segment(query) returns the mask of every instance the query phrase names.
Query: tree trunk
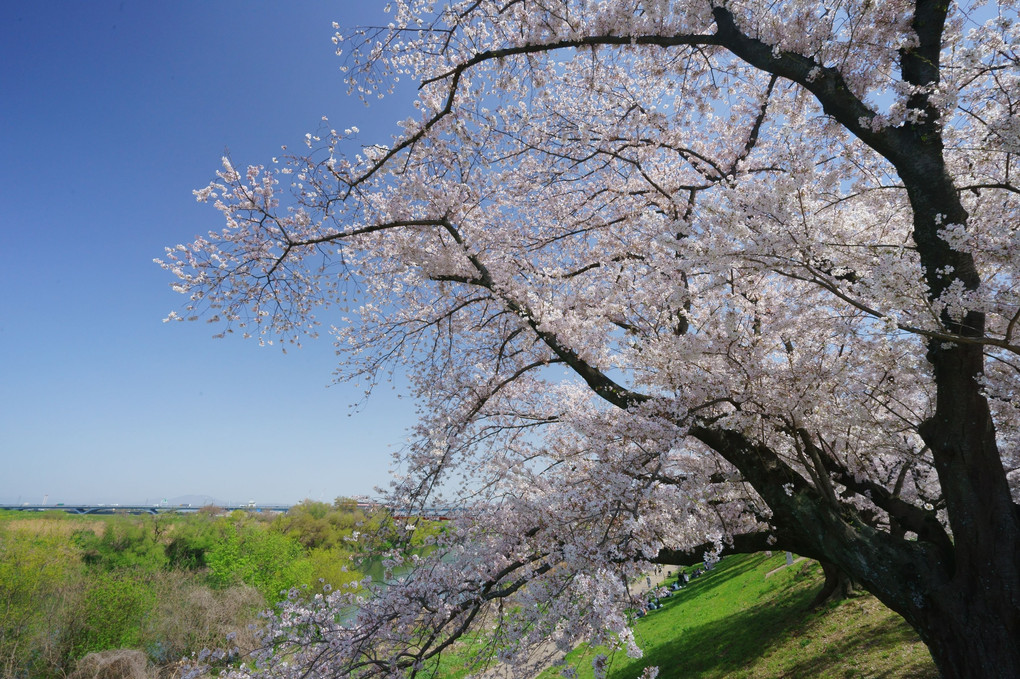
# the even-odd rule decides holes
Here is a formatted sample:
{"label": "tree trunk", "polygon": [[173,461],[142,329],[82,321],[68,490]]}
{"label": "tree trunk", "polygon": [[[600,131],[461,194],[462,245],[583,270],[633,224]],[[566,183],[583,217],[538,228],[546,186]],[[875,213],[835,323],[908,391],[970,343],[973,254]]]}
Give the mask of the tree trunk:
{"label": "tree trunk", "polygon": [[929,354],[934,365],[936,381],[939,389],[935,415],[919,429],[932,451],[953,532],[953,562],[946,567],[950,577],[947,585],[932,588],[920,631],[944,677],[1020,677],[1020,526],[1005,476],[987,403],[977,388],[983,358],[980,347],[942,347],[933,342]]}
{"label": "tree trunk", "polygon": [[[975,526],[973,532],[978,535],[955,536],[953,550],[947,554],[940,549],[929,549],[927,559],[898,559],[893,551],[879,569],[873,560],[861,573],[863,585],[910,624],[927,646],[943,679],[1020,679],[1020,570],[1011,556],[1020,536],[1019,529],[1011,511],[998,526]],[[905,557],[909,540],[897,552]]]}
{"label": "tree trunk", "polygon": [[822,588],[812,601],[809,607],[815,609],[826,603],[844,600],[860,593],[862,589],[859,583],[837,566],[826,561],[820,561],[825,579]]}
{"label": "tree trunk", "polygon": [[939,602],[938,611],[929,617],[920,632],[923,640],[927,645],[943,679],[1015,679],[1020,676],[1020,628],[1017,623],[1017,604],[1004,597],[995,597],[991,591],[985,596],[976,598],[960,595]]}

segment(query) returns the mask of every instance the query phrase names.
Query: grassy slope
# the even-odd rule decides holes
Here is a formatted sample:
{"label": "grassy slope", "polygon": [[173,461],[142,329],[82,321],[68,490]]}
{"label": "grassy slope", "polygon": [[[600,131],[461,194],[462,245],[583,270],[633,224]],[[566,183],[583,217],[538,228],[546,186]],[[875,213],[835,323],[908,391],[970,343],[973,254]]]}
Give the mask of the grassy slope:
{"label": "grassy slope", "polygon": [[[611,658],[610,679],[637,678],[645,666],[658,665],[661,679],[772,678],[867,677],[890,679],[920,679],[938,676],[926,648],[903,620],[868,595],[809,611],[808,605],[823,582],[818,564],[804,560],[786,568],[783,553],[768,557],[763,554],[728,558],[673,597],[662,600],[665,606],[636,621],[635,635],[646,655],[633,661],[620,651]],[[566,658],[581,678],[592,677],[591,659],[596,652],[582,645]],[[558,678],[561,668],[551,668],[541,675],[545,679]]]}
{"label": "grassy slope", "polygon": [[[672,598],[663,600],[666,606],[637,621],[634,633],[645,652],[644,658],[633,661],[620,652],[614,656],[610,677],[621,679],[638,676],[643,666],[658,665],[661,679],[692,678],[784,678],[846,677],[921,678],[937,676],[926,648],[903,620],[869,596],[849,600],[812,612],[807,607],[823,581],[820,569],[815,562],[801,561],[787,568],[782,553],[769,558],[763,554],[729,558]],[[580,677],[591,676],[589,648],[579,648],[567,658]],[[548,670],[542,677],[557,677],[557,670]]]}

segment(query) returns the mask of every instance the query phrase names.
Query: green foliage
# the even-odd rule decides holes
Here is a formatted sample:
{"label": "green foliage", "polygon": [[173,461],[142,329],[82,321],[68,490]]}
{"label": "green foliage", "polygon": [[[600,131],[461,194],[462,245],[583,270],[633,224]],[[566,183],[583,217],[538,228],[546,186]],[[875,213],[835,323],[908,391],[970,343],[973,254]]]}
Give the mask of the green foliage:
{"label": "green foliage", "polygon": [[168,568],[173,570],[196,571],[201,570],[207,567],[206,555],[214,548],[219,536],[216,524],[212,518],[205,514],[200,514],[193,517],[189,517],[189,521],[178,523],[170,533],[164,548]]}
{"label": "green foliage", "polygon": [[63,537],[54,535],[35,535],[11,531],[0,525],[0,610],[8,612],[22,608],[52,592],[55,586],[77,574],[78,559]]}
{"label": "green foliage", "polygon": [[0,678],[45,679],[68,676],[77,660],[91,652],[122,648],[142,649],[156,665],[169,663],[204,648],[221,646],[229,632],[241,648],[252,648],[259,611],[286,596],[288,590],[310,584],[309,593],[322,592],[324,583],[336,588],[362,578],[351,557],[370,558],[381,541],[393,540],[392,523],[384,512],[365,512],[351,500],[331,504],[305,502],[285,516],[275,517],[238,511],[226,517],[207,512],[185,515],[79,517],[59,512],[36,513],[0,512]]}
{"label": "green foliage", "polygon": [[308,553],[308,562],[311,568],[312,583],[314,593],[323,592],[323,585],[328,585],[331,589],[336,589],[362,578],[362,573],[356,569],[353,560],[353,554],[340,548],[315,548]]}
{"label": "green foliage", "polygon": [[445,521],[439,521],[419,519],[414,523],[414,530],[411,535],[410,542],[410,546],[420,553],[427,550],[426,548],[433,546],[437,537],[444,531]]}
{"label": "green foliage", "polygon": [[60,664],[60,652],[50,630],[63,611],[73,608],[78,602],[82,568],[76,552],[68,543],[66,536],[46,533],[38,534],[11,529],[0,523],[0,677],[45,676]]}
{"label": "green foliage", "polygon": [[286,598],[286,590],[310,582],[312,574],[312,568],[299,542],[292,537],[270,530],[251,520],[232,516],[225,525],[221,524],[219,538],[204,556],[209,569],[209,579],[212,584],[221,587],[244,583],[254,587],[269,601],[274,602]]}
{"label": "green foliage", "polygon": [[333,548],[343,546],[349,549],[353,549],[355,533],[362,534],[375,534],[383,523],[382,512],[374,512],[370,514],[358,508],[354,501],[338,498],[334,505],[306,500],[279,517],[274,522],[274,529],[284,534],[295,537],[306,549]]}
{"label": "green foliage", "polygon": [[98,535],[90,530],[81,530],[74,533],[72,537],[74,543],[81,551],[83,561],[88,565],[101,570],[110,571],[125,569],[157,570],[166,566],[167,560],[162,539],[166,531],[165,518],[162,523],[156,520],[163,517],[148,517],[114,516],[105,518],[105,529]]}
{"label": "green foliage", "polygon": [[334,499],[333,508],[341,512],[352,513],[358,510],[357,502],[355,499],[346,497],[338,497]]}
{"label": "green foliage", "polygon": [[335,547],[342,538],[342,532],[336,530],[327,517],[328,506],[321,503],[311,503],[307,501],[301,505],[295,507],[274,521],[274,529],[285,535],[291,536],[307,549]]}
{"label": "green foliage", "polygon": [[81,658],[89,652],[120,648],[137,648],[141,645],[144,627],[156,603],[155,593],[143,573],[132,568],[126,572],[116,573],[103,572],[95,574],[88,580],[79,611],[68,623],[67,635],[71,658],[76,659]]}

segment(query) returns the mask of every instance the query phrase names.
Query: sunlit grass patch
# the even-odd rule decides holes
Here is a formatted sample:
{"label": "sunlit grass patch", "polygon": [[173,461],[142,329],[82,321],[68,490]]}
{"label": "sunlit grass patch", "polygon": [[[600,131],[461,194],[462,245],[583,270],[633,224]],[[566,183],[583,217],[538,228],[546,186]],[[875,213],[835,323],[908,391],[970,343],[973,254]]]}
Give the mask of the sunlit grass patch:
{"label": "sunlit grass patch", "polygon": [[[818,564],[804,560],[786,568],[783,553],[769,557],[763,554],[727,558],[674,596],[660,601],[664,606],[635,621],[635,636],[646,655],[633,661],[622,653],[611,654],[609,677],[619,679],[638,677],[645,666],[658,665],[661,679],[784,678],[849,677],[921,678],[938,676],[926,648],[904,621],[869,595],[812,611],[807,608],[824,580]],[[580,678],[592,677],[591,660],[595,653],[608,651],[581,646],[567,656],[567,665],[576,669]],[[549,668],[541,676],[546,679],[558,676],[562,668]]]}

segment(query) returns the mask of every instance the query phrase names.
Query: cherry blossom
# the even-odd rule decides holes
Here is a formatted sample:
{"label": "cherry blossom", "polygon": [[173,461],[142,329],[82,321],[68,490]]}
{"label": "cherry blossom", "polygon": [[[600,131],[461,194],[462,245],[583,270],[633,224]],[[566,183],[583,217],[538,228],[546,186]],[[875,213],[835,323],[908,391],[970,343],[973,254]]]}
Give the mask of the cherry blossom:
{"label": "cherry blossom", "polygon": [[945,677],[1018,676],[1020,626],[1020,291],[1017,286],[1020,261],[1020,27],[1017,2],[948,6],[930,0],[852,3],[667,0],[470,0],[439,6],[429,0],[396,0],[390,26],[335,33],[352,92],[370,101],[404,78],[420,84],[414,111],[387,146],[357,146],[356,127],[308,134],[306,153],[238,170],[226,159],[215,181],[194,194],[224,215],[225,227],[167,252],[161,262],[190,301],[171,319],[214,317],[224,329],[285,346],[325,331],[337,342],[340,377],[371,387],[396,370],[410,379],[420,414],[391,490],[392,505],[411,509],[443,504],[464,509],[400,582],[288,604],[269,618],[266,652],[231,670],[231,677],[415,676],[470,630],[484,632],[485,657],[523,666],[530,651],[551,639],[565,648],[583,639],[639,656],[629,625],[635,602],[626,583],[656,563],[691,563],[733,552],[778,548],[809,556],[867,588],[916,628]]}

